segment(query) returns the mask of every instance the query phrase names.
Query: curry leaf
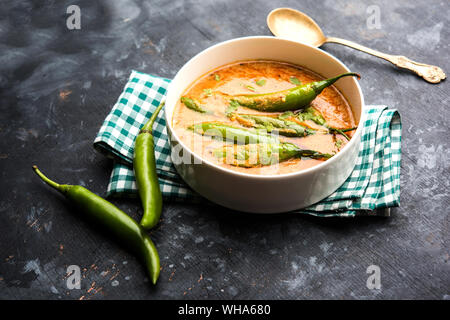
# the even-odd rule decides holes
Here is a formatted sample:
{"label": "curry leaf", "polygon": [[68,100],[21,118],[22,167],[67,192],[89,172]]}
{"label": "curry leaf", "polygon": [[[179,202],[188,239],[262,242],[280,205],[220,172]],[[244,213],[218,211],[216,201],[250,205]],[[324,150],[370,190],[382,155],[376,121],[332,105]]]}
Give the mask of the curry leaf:
{"label": "curry leaf", "polygon": [[259,86],[264,86],[266,82],[266,80],[264,79],[260,79],[256,81],[256,84]]}
{"label": "curry leaf", "polygon": [[291,76],[290,78],[290,82],[296,85],[297,85],[297,86],[302,84],[300,80],[296,77],[295,76]]}
{"label": "curry leaf", "polygon": [[295,114],[291,111],[287,111],[283,113],[278,116],[278,118],[284,120],[282,119],[286,119],[294,115]]}
{"label": "curry leaf", "polygon": [[297,118],[301,121],[311,120],[312,121],[319,125],[324,125],[327,123],[326,122],[322,115],[312,107],[308,107],[308,108],[304,110],[304,111],[297,114]]}
{"label": "curry leaf", "polygon": [[236,111],[239,106],[239,103],[233,100],[231,100],[229,105],[225,111],[225,115],[228,117]]}

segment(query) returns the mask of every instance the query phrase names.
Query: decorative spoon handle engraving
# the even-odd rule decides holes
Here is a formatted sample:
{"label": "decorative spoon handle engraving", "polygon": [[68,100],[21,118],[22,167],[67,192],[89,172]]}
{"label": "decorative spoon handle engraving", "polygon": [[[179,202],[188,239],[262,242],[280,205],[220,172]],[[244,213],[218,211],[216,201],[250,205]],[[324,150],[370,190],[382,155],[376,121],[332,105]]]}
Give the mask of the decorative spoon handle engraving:
{"label": "decorative spoon handle engraving", "polygon": [[351,41],[343,39],[332,37],[327,37],[326,42],[338,43],[358,50],[384,59],[390,62],[398,67],[406,69],[414,72],[425,80],[431,83],[438,83],[445,79],[446,75],[440,67],[416,62],[404,56],[386,54],[366,47]]}

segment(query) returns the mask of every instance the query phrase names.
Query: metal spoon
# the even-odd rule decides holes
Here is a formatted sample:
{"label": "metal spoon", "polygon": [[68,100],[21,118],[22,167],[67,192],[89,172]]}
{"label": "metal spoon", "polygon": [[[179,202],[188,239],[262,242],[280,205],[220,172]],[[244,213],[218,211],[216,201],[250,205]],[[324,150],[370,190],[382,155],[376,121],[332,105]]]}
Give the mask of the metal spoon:
{"label": "metal spoon", "polygon": [[296,10],[288,8],[279,8],[270,12],[267,18],[267,24],[272,33],[276,36],[291,40],[300,41],[313,46],[318,47],[328,42],[341,44],[361,51],[386,60],[397,66],[414,72],[430,83],[437,83],[446,78],[444,71],[439,67],[416,62],[411,60],[404,56],[386,54],[363,46],[351,41],[333,37],[326,37],[315,21],[305,14]]}

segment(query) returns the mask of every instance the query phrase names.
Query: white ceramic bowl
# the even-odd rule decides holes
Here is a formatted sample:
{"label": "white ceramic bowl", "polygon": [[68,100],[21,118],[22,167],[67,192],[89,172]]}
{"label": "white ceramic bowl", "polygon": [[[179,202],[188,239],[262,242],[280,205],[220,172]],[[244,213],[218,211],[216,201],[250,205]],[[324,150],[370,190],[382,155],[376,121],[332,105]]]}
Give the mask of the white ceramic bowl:
{"label": "white ceramic bowl", "polygon": [[[173,155],[182,150],[185,159],[195,159],[195,161],[180,161],[172,156],[176,169],[187,184],[204,197],[220,205],[240,211],[260,213],[270,213],[285,212],[305,207],[321,200],[335,191],[349,176],[355,164],[361,138],[361,126],[359,126],[350,142],[335,156],[320,164],[308,169],[292,173],[277,175],[252,175],[233,171],[201,159],[179,140],[172,126],[172,115],[176,103],[189,85],[201,76],[215,68],[240,60],[261,59],[282,61],[306,67],[326,78],[350,71],[344,64],[330,54],[311,46],[293,41],[271,37],[256,36],[233,39],[215,45],[196,55],[181,68],[169,86],[165,108],[165,114]],[[364,101],[360,86],[353,77],[344,77],[334,84],[346,98],[352,107],[355,118],[358,123],[363,123]]]}

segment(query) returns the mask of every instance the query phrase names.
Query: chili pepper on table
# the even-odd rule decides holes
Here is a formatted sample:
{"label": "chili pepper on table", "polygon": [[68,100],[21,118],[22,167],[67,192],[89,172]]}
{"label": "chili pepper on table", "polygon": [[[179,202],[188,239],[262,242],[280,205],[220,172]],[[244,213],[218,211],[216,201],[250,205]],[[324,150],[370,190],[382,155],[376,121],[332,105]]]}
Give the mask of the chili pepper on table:
{"label": "chili pepper on table", "polygon": [[140,223],[145,229],[150,229],[156,225],[159,221],[162,209],[162,196],[158,180],[156,169],[156,163],[154,151],[154,142],[152,132],[153,125],[158,114],[164,105],[163,101],[155,111],[149,120],[141,129],[135,141],[133,161],[133,167],[139,195],[140,197],[143,209],[143,216]]}
{"label": "chili pepper on table", "polygon": [[280,143],[258,144],[238,145],[226,146],[213,150],[213,155],[218,158],[224,158],[226,162],[231,165],[249,168],[254,167],[271,165],[294,158],[303,157],[307,157],[315,159],[329,159],[334,155],[321,153],[317,151],[302,149],[294,144],[286,142],[282,142]]}
{"label": "chili pepper on table", "polygon": [[46,183],[60,192],[80,209],[89,218],[101,226],[119,239],[121,243],[126,244],[144,263],[148,274],[153,284],[156,284],[160,271],[160,264],[158,252],[154,244],[143,228],[133,219],[121,210],[111,203],[87,189],[78,185],[73,185],[59,184],[49,179],[35,166],[32,167],[35,173]]}
{"label": "chili pepper on table", "polygon": [[360,77],[357,73],[345,73],[335,77],[324,80],[303,84],[293,88],[281,91],[271,93],[261,94],[237,95],[232,97],[232,101],[239,103],[242,106],[261,111],[272,112],[278,112],[301,109],[306,106],[311,102],[327,87],[335,83],[339,79],[346,76],[355,76]]}

